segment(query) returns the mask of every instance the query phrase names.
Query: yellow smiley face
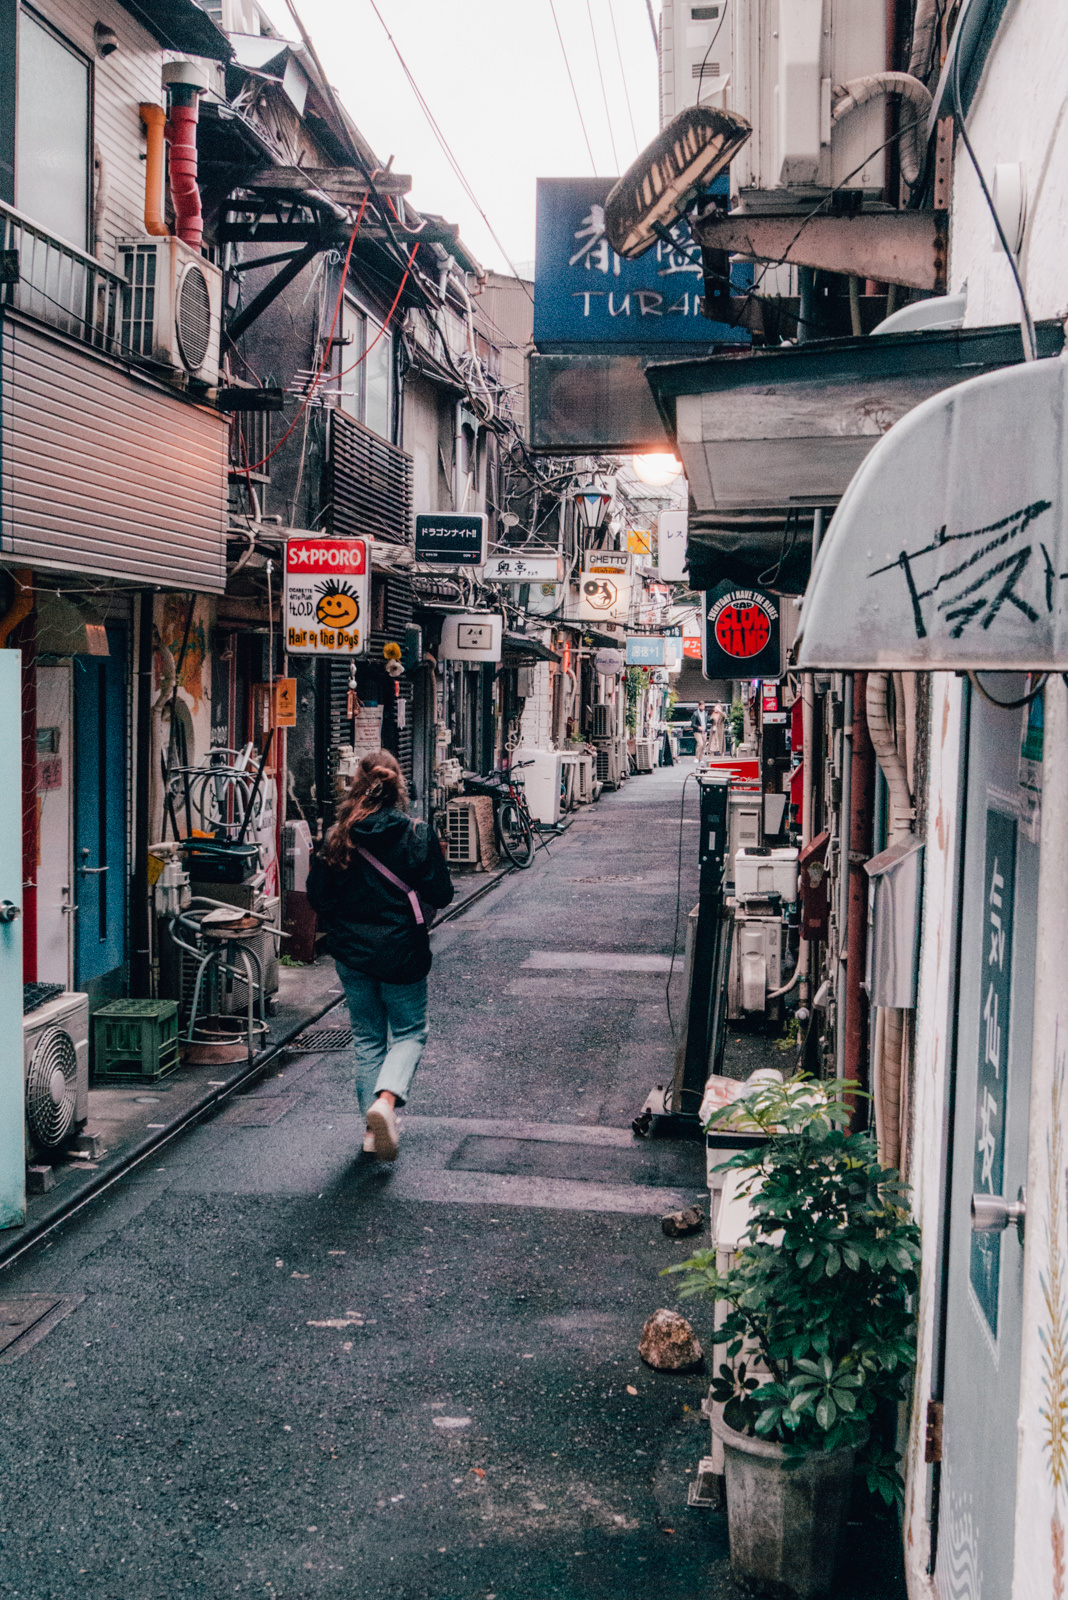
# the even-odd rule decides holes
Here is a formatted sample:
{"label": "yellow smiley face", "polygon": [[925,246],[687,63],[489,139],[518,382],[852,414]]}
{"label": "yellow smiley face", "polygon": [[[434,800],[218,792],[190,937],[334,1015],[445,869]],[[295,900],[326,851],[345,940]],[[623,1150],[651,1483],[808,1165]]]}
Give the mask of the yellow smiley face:
{"label": "yellow smiley face", "polygon": [[355,625],[360,615],[360,608],[356,593],[345,584],[332,580],[323,587],[316,608],[316,617],[320,626],[339,629],[349,629]]}

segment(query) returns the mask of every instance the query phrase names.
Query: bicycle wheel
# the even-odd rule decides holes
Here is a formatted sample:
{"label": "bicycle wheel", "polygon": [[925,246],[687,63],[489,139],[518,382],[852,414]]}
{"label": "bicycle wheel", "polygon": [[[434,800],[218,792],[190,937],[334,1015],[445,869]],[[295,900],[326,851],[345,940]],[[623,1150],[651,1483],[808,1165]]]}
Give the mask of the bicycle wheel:
{"label": "bicycle wheel", "polygon": [[533,828],[529,815],[512,800],[507,800],[500,805],[497,816],[498,832],[502,851],[517,867],[527,868],[533,860],[536,846]]}

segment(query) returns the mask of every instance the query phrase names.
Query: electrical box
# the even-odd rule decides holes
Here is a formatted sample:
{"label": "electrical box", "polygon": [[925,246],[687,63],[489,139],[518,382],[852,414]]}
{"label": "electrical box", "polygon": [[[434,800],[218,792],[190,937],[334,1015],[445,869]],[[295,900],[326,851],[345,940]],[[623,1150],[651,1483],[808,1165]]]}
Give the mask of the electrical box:
{"label": "electrical box", "polygon": [[794,904],[798,898],[798,849],[791,847],[760,850],[751,847],[742,849],[735,855],[735,893],[740,898],[777,895],[783,904]]}

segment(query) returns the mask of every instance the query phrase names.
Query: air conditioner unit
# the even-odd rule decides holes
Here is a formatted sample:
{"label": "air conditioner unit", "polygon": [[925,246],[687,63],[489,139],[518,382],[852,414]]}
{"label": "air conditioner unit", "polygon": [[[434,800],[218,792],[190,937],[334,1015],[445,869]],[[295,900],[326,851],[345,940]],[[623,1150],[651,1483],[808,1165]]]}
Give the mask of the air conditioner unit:
{"label": "air conditioner unit", "polygon": [[27,1161],[52,1156],[75,1136],[88,1117],[89,1055],[89,1004],[87,994],[66,992],[23,1016],[24,1044],[26,1149]]}
{"label": "air conditioner unit", "polygon": [[615,708],[608,704],[597,704],[592,707],[593,716],[592,735],[595,740],[615,738]]}
{"label": "air conditioner unit", "polygon": [[648,773],[654,770],[655,761],[654,754],[655,746],[652,740],[637,740],[635,744],[635,762],[636,770],[641,773]]}
{"label": "air conditioner unit", "polygon": [[620,787],[622,780],[622,767],[617,746],[613,743],[597,749],[596,760],[596,778],[604,787],[616,789]]}
{"label": "air conditioner unit", "polygon": [[449,801],[446,811],[446,833],[445,840],[447,861],[452,864],[478,864],[480,857],[478,818],[476,810],[477,798],[462,798]]}
{"label": "air conditioner unit", "polygon": [[152,361],[211,386],[218,384],[222,302],[222,274],[220,269],[175,237],[120,242],[117,251],[127,287],[123,290],[121,337],[124,354]]}
{"label": "air conditioner unit", "polygon": [[885,100],[876,96],[837,122],[831,114],[838,88],[886,71],[886,4],[881,0],[850,6],[834,0],[740,0],[730,24],[729,84],[726,89],[726,107],[750,121],[754,132],[732,162],[729,187],[745,209],[781,208],[842,185],[875,197],[884,185]]}
{"label": "air conditioner unit", "polygon": [[595,758],[588,754],[582,754],[577,759],[578,776],[577,783],[577,797],[582,804],[590,804],[594,799],[594,784],[596,776],[596,765]]}

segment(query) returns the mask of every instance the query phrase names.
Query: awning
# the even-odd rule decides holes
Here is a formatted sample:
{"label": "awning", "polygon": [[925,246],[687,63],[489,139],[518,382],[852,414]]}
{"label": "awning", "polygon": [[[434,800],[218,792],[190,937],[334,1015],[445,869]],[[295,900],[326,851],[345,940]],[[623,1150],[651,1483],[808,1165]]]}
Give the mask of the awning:
{"label": "awning", "polygon": [[[699,513],[835,505],[868,452],[893,424],[926,399],[971,376],[1023,361],[1019,327],[1013,326],[916,332],[821,342],[690,361],[648,365],[646,375],[668,430],[675,439]],[[1063,344],[1062,324],[1047,322],[1038,334],[1041,355],[1057,355]]]}
{"label": "awning", "polygon": [[804,605],[798,665],[821,669],[1068,670],[1068,358],[1017,366],[963,382],[917,407],[877,443],[849,486],[821,547]]}
{"label": "awning", "polygon": [[561,656],[537,640],[521,634],[505,631],[502,640],[503,653],[508,656],[524,656],[530,659],[560,663]]}
{"label": "awning", "polygon": [[813,511],[794,506],[765,511],[721,512],[690,511],[687,546],[687,579],[692,589],[709,590],[725,579],[741,584],[756,584],[782,594],[801,595],[810,576]]}

